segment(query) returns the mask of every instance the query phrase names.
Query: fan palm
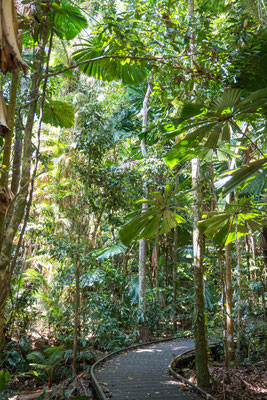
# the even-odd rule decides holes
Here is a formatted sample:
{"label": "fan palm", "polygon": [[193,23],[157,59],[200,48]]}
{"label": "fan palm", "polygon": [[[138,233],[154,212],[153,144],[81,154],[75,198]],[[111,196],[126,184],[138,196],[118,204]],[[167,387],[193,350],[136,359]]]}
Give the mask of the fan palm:
{"label": "fan palm", "polygon": [[237,133],[238,140],[243,133],[238,124],[241,121],[249,120],[258,115],[261,116],[267,114],[267,88],[252,93],[246,96],[242,90],[236,89],[230,89],[226,90],[218,97],[213,100],[209,105],[189,103],[185,104],[181,112],[181,116],[177,122],[178,128],[169,133],[167,137],[176,136],[186,131],[188,132],[182,139],[178,138],[177,142],[171,151],[166,155],[165,160],[170,167],[174,166],[180,161],[177,152],[182,153],[187,150],[198,147],[202,145],[207,148],[216,150],[222,141],[229,143],[231,139],[231,132]]}
{"label": "fan palm", "polygon": [[186,222],[183,217],[176,213],[177,208],[181,210],[184,208],[177,207],[177,202],[185,193],[180,191],[188,182],[187,180],[175,190],[171,184],[166,186],[163,195],[160,191],[150,192],[150,199],[141,200],[137,203],[146,203],[149,207],[138,213],[134,212],[134,217],[121,228],[119,234],[123,243],[127,246],[134,240],[143,238],[147,239],[153,237],[156,233],[162,234],[167,233],[176,226],[181,223]]}

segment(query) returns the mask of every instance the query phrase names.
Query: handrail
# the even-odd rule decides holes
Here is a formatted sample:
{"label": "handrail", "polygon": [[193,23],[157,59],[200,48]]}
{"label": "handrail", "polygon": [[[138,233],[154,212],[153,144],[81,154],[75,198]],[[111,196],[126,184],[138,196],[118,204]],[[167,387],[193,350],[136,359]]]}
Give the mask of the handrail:
{"label": "handrail", "polygon": [[113,357],[115,355],[131,350],[142,347],[144,347],[158,343],[171,341],[179,339],[188,338],[192,337],[192,335],[177,335],[168,338],[164,338],[144,343],[141,343],[127,347],[125,347],[110,353],[104,357],[95,362],[92,366],[90,371],[92,383],[97,395],[99,399],[100,400],[106,400],[108,399],[105,394],[95,375],[94,371],[97,366],[108,359]]}
{"label": "handrail", "polygon": [[[197,392],[203,396],[208,400],[217,400],[217,399],[213,397],[208,393],[202,389],[198,386],[194,384],[187,379],[181,375],[174,371],[172,367],[174,362],[179,358],[186,355],[193,354],[195,353],[195,350],[188,350],[190,351],[186,351],[183,353],[174,358],[174,359],[169,365],[169,371],[172,376],[177,380],[183,381],[185,383],[190,386]],[[213,343],[208,345],[210,346],[208,347],[212,347],[217,345]]]}

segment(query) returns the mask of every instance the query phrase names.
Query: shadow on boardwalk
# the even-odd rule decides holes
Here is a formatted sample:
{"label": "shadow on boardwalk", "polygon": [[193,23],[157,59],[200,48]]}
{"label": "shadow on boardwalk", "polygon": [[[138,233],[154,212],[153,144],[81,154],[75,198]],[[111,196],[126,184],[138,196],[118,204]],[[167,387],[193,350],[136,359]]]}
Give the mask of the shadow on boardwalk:
{"label": "shadow on boardwalk", "polygon": [[97,380],[103,387],[107,399],[126,400],[143,400],[147,399],[170,400],[193,400],[202,399],[202,397],[194,392],[183,390],[178,382],[171,378],[168,371],[168,367],[171,361],[178,355],[186,351],[193,349],[193,340],[189,339],[178,339],[173,341],[154,344],[146,347],[139,348],[117,355],[106,361],[103,365],[98,367],[95,372]]}

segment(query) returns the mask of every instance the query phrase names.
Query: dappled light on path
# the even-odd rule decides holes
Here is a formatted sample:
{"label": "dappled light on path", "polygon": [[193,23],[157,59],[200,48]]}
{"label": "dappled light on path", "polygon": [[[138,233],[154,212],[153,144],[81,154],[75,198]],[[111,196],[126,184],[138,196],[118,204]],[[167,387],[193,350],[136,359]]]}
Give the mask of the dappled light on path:
{"label": "dappled light on path", "polygon": [[190,391],[180,383],[171,378],[168,372],[168,367],[171,361],[178,355],[193,348],[193,342],[191,339],[185,340],[179,340],[159,343],[131,350],[113,357],[96,370],[96,376],[99,382],[102,386],[107,397],[118,400],[143,400],[148,399],[171,400],[195,400],[202,398],[194,392]]}

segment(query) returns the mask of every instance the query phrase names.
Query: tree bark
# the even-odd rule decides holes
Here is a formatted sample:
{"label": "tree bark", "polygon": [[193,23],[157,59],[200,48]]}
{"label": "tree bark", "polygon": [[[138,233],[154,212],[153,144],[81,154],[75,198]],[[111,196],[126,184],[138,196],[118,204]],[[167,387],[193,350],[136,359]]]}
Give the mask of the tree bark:
{"label": "tree bark", "polygon": [[14,146],[14,152],[12,170],[12,175],[11,190],[14,195],[16,195],[18,191],[19,187],[20,177],[21,162],[22,150],[22,143],[21,134],[20,130],[16,130],[16,134]]}
{"label": "tree bark", "polygon": [[240,361],[240,355],[241,335],[241,300],[242,282],[241,257],[240,244],[240,240],[238,237],[236,240],[236,259],[238,270],[238,297],[237,318],[237,359],[239,363]]}
{"label": "tree bark", "polygon": [[173,290],[172,310],[173,328],[173,333],[175,333],[177,328],[177,323],[176,319],[177,319],[176,311],[177,291],[177,270],[178,256],[177,252],[178,248],[178,228],[177,225],[174,229],[173,253],[173,263],[172,270]]}
{"label": "tree bark", "polygon": [[223,249],[219,247],[219,260],[218,258],[220,274],[221,294],[221,309],[223,320],[223,338],[224,350],[225,358],[227,355],[227,339],[226,326],[227,326],[226,322],[226,318],[225,299],[225,275],[224,260]]}
{"label": "tree bark", "polygon": [[4,167],[4,171],[2,171],[1,177],[0,184],[6,188],[8,187],[8,180],[10,163],[11,155],[11,149],[13,136],[14,126],[15,112],[17,93],[19,79],[19,75],[20,71],[18,67],[17,69],[12,75],[12,79],[10,93],[8,111],[8,125],[10,129],[5,136],[5,140],[3,154],[3,158],[2,163]]}
{"label": "tree bark", "polygon": [[[144,315],[146,306],[145,304],[146,282],[146,240],[142,238],[139,242],[139,310],[140,314]],[[148,124],[148,104],[150,95],[152,91],[152,84],[149,80],[146,94],[143,103],[143,118],[142,125],[144,131]],[[146,144],[146,140],[147,139],[143,138],[140,145],[142,154],[144,157],[147,153]],[[144,181],[143,190],[146,197],[147,195],[147,185]],[[142,208],[143,212],[147,208],[147,204],[143,203]]]}
{"label": "tree bark", "polygon": [[227,348],[226,367],[228,368],[230,364],[234,361],[235,357],[234,344],[234,336],[233,323],[232,300],[232,285],[231,262],[231,244],[225,245],[225,275],[226,297],[226,313],[227,335]]}
{"label": "tree bark", "polygon": [[204,297],[203,274],[203,237],[196,223],[201,219],[201,211],[200,174],[199,159],[192,159],[192,176],[193,198],[193,245],[194,267],[194,327],[195,349],[196,371],[198,385],[202,387],[208,387],[210,384],[210,377],[208,369],[208,361],[207,348],[206,333],[204,309]]}
{"label": "tree bark", "polygon": [[[0,182],[0,185],[6,189],[8,189],[8,181],[10,164],[12,143],[14,127],[14,122],[16,102],[19,77],[19,67],[12,75],[12,79],[10,93],[8,111],[8,125],[10,129],[5,136],[5,140],[4,144],[2,164],[3,164]],[[0,213],[0,248],[3,241],[5,221],[6,221],[6,213]]]}
{"label": "tree bark", "polygon": [[73,344],[73,351],[72,372],[74,377],[77,373],[77,364],[78,342],[78,337],[80,325],[80,315],[79,317],[80,311],[80,259],[79,255],[80,249],[80,226],[79,229],[77,244],[76,256],[75,271],[75,321],[74,325]]}
{"label": "tree bark", "polygon": [[31,142],[34,119],[36,111],[39,89],[42,77],[42,69],[45,53],[45,47],[47,43],[49,26],[45,17],[42,21],[40,24],[40,38],[39,45],[34,55],[33,64],[33,72],[31,78],[31,89],[29,110],[24,135],[22,172],[21,176],[20,189],[15,199],[12,214],[6,230],[3,236],[3,240],[0,255],[0,318],[1,322],[0,329],[0,355],[4,345],[4,331],[5,309],[7,295],[9,289],[7,283],[9,279],[10,269],[9,271],[13,240],[18,230],[19,225],[25,212],[25,207],[27,199],[29,185],[31,176],[30,173],[31,168],[32,148]]}

